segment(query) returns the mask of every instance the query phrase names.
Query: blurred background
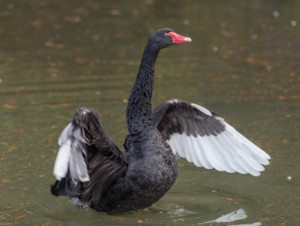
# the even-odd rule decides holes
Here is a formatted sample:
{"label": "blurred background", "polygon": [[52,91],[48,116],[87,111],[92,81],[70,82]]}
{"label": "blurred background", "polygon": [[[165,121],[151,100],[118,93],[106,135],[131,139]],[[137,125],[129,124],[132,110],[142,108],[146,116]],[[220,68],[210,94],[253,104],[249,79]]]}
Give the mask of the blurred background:
{"label": "blurred background", "polygon": [[[300,68],[299,64],[300,42],[300,2],[289,0],[229,0],[225,1],[191,0],[140,0],[121,1],[79,0],[74,1],[44,0],[1,0],[0,7],[0,191],[0,225],[100,225],[228,225],[228,223],[210,222],[221,216],[237,210],[233,215],[231,224],[274,225],[300,225],[299,134]],[[194,42],[186,45],[176,46],[162,51],[157,62],[153,106],[172,98],[188,100],[201,105],[217,113],[272,156],[271,163],[260,177],[225,173],[195,167],[185,161],[179,161],[179,176],[172,189],[158,202],[148,209],[132,213],[109,215],[86,208],[76,208],[65,198],[57,198],[50,195],[49,185],[55,181],[52,172],[57,150],[57,137],[71,118],[75,109],[80,106],[87,106],[100,112],[104,126],[117,144],[121,147],[126,134],[125,113],[128,97],[134,81],[143,49],[150,34],[159,28],[170,27],[180,34],[190,36]]]}

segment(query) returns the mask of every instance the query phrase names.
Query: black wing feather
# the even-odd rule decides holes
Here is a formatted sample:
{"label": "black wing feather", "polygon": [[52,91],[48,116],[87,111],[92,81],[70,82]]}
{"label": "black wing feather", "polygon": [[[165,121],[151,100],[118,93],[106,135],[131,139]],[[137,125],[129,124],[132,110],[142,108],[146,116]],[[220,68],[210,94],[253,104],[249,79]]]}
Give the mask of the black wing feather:
{"label": "black wing feather", "polygon": [[221,121],[216,119],[217,115],[213,113],[207,114],[196,108],[190,103],[186,101],[176,100],[178,99],[173,99],[162,104],[154,111],[153,116],[154,122],[158,129],[167,141],[173,133],[183,134],[184,133],[189,136],[191,135],[195,137],[199,135],[199,136],[203,136],[216,135],[220,133],[225,130],[225,126],[223,125]]}
{"label": "black wing feather", "polygon": [[[70,161],[84,158],[83,164],[77,164],[81,170],[84,166],[83,173],[86,169],[89,177],[89,181],[80,181],[80,177],[74,176],[74,171],[69,166],[69,170],[64,178],[56,181],[54,185],[51,186],[51,193],[57,196],[62,195],[67,196],[72,198],[76,197],[83,203],[99,202],[103,194],[118,179],[127,171],[127,165],[125,161],[125,155],[111,140],[104,130],[100,122],[100,117],[98,113],[85,108],[79,108],[75,113],[72,120],[71,125],[66,127],[68,130],[63,132],[59,140],[60,146],[69,139],[70,143],[71,153]],[[72,161],[69,165],[72,166]],[[73,147],[80,147],[76,149]]]}

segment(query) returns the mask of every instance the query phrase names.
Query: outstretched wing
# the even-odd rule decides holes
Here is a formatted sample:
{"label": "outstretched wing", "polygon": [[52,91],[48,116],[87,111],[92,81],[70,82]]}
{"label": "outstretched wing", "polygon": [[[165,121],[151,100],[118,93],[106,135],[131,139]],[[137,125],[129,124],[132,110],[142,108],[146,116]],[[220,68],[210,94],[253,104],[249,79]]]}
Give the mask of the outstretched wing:
{"label": "outstretched wing", "polygon": [[98,113],[85,108],[79,108],[75,113],[71,122],[65,127],[58,140],[60,147],[55,161],[53,173],[57,180],[51,188],[52,195],[64,195],[73,198],[79,199],[81,203],[85,203],[100,200],[102,195],[116,179],[120,178],[122,174],[126,171],[127,166],[124,160],[124,153],[114,145],[103,129],[100,122]]}
{"label": "outstretched wing", "polygon": [[220,117],[201,106],[181,100],[174,99],[161,104],[153,113],[154,122],[157,127],[170,146],[174,154],[187,159],[189,162],[193,162],[196,166],[208,169],[216,169],[219,171],[225,171],[230,173],[237,172],[244,174],[248,173],[254,176],[259,176],[260,172],[264,170],[264,165],[268,165],[270,156],[237,131]]}

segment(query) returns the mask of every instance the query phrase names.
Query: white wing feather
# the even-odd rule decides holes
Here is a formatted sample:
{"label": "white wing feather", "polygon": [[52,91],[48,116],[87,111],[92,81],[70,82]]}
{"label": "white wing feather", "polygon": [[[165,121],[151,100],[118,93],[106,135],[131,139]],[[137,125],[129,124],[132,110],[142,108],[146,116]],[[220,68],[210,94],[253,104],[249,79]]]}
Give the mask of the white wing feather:
{"label": "white wing feather", "polygon": [[173,133],[167,141],[171,148],[174,154],[187,159],[189,162],[193,162],[196,166],[208,169],[216,168],[219,171],[225,171],[230,173],[237,172],[244,174],[248,173],[254,176],[259,176],[260,172],[264,171],[264,165],[268,165],[270,157],[267,153],[262,150],[228,124],[221,118],[217,118],[225,124],[225,131],[224,131],[217,135],[201,136],[199,135],[195,137],[191,135],[189,136],[184,133],[183,134]]}
{"label": "white wing feather", "polygon": [[60,146],[68,140],[73,128],[71,121],[64,129],[60,135],[58,139],[58,145]]}
{"label": "white wing feather", "polygon": [[68,171],[71,153],[71,144],[70,140],[68,140],[59,148],[55,162],[54,166],[54,170],[53,173],[57,180],[59,181],[66,176],[66,175]]}
{"label": "white wing feather", "polygon": [[[84,152],[85,152],[84,148],[80,144],[83,139],[78,132],[79,130],[77,129],[73,131],[73,126],[71,122],[64,128],[58,140],[58,144],[60,145],[55,162],[54,167],[53,173],[57,180],[59,181],[67,175],[68,171],[70,172],[70,175],[74,182],[80,181],[85,182],[90,180],[88,173],[87,167],[83,157]],[[77,140],[71,139],[72,135],[76,135],[75,136]]]}

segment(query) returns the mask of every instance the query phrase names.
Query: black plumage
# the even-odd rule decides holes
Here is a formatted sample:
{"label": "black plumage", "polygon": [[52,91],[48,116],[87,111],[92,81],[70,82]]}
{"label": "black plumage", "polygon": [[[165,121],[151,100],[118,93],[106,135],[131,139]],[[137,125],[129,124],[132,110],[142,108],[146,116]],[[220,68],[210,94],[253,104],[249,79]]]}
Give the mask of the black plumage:
{"label": "black plumage", "polygon": [[[154,32],[149,39],[144,50],[136,80],[129,99],[126,114],[128,133],[124,145],[125,151],[121,151],[111,140],[101,125],[100,117],[97,112],[84,108],[79,108],[75,113],[72,120],[63,131],[58,142],[60,146],[54,166],[54,174],[57,180],[51,187],[51,193],[56,196],[67,196],[76,204],[89,206],[97,211],[112,212],[122,212],[145,208],[157,201],[168,191],[176,179],[177,173],[176,156],[185,157],[189,161],[209,169],[214,168],[221,171],[247,173],[257,176],[265,169],[260,165],[267,165],[270,158],[267,154],[237,132],[222,119],[200,106],[184,101],[173,99],[162,104],[152,112],[152,106],[151,102],[154,79],[154,68],[159,51],[174,44],[190,42],[190,38],[178,35],[168,27]],[[239,147],[242,152],[237,154]]]}
{"label": "black plumage", "polygon": [[[157,56],[160,49],[173,45],[172,37],[165,34],[173,31],[167,28],[161,29],[152,34],[147,43],[142,58],[136,81],[130,96],[126,115],[129,134],[126,139],[125,148],[129,153],[122,152],[111,141],[102,128],[98,114],[90,110],[83,108],[78,109],[73,116],[71,130],[68,126],[61,136],[67,136],[66,140],[70,140],[70,146],[67,142],[67,150],[71,149],[70,153],[71,159],[76,145],[82,147],[81,153],[76,155],[83,156],[89,176],[89,181],[84,182],[80,181],[74,181],[70,177],[72,172],[77,170],[69,169],[67,174],[61,179],[57,176],[59,178],[51,188],[52,195],[65,195],[71,198],[76,197],[83,204],[87,204],[98,211],[113,212],[120,212],[144,208],[149,206],[163,196],[165,192],[169,189],[175,180],[177,171],[176,164],[176,160],[169,146],[155,127],[152,122],[152,110],[151,101],[154,78],[154,68]],[[152,166],[156,166],[155,171]]]}

